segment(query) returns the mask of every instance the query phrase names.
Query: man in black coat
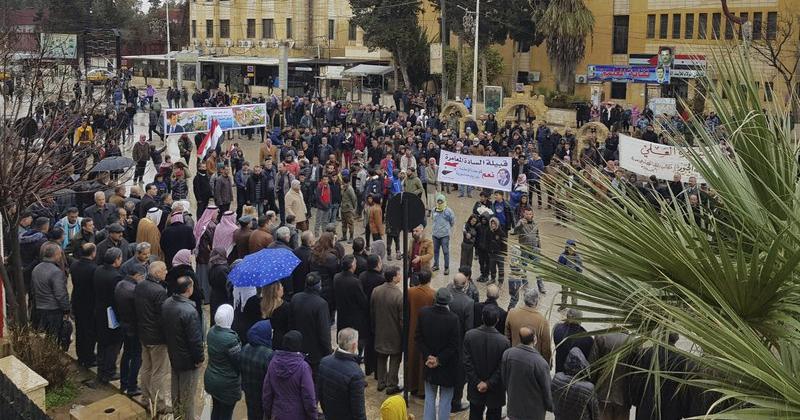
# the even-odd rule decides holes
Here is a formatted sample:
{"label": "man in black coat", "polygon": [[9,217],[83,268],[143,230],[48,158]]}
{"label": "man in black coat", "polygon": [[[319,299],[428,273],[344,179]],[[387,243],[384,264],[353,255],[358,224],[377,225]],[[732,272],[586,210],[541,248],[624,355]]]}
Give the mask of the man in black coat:
{"label": "man in black coat", "polygon": [[490,284],[485,291],[487,296],[485,301],[481,303],[477,303],[475,306],[475,311],[474,320],[481,320],[483,309],[489,309],[495,312],[498,321],[495,327],[501,334],[505,334],[505,326],[507,315],[507,311],[498,305],[497,300],[499,297],[499,287],[495,284]]}
{"label": "man in black coat", "polygon": [[138,217],[141,218],[145,217],[150,208],[158,207],[157,197],[158,189],[154,183],[150,183],[145,186],[145,195],[141,199],[138,208]]}
{"label": "man in black coat", "polygon": [[[450,311],[458,316],[460,328],[459,331],[459,341],[462,341],[467,331],[473,328],[474,322],[474,302],[471,297],[467,296],[466,291],[468,283],[467,277],[460,272],[455,275],[450,289],[452,293],[453,298],[449,305]],[[454,388],[451,412],[458,412],[463,411],[469,407],[462,402],[463,390],[466,380],[463,369],[459,369]]]}
{"label": "man in black coat", "polygon": [[494,327],[498,324],[498,312],[489,307],[484,307],[481,313],[482,325],[467,332],[464,339],[464,368],[467,379],[467,397],[470,403],[470,418],[483,418],[486,409],[486,420],[500,420],[502,407],[505,403],[505,390],[502,380],[500,367],[504,351],[510,347],[510,341]]}
{"label": "man in black coat", "polygon": [[93,281],[96,268],[95,260],[96,246],[92,243],[84,243],[76,252],[74,256],[78,258],[70,265],[70,270],[73,288],[71,297],[72,311],[75,322],[75,342],[78,361],[81,366],[88,368],[96,365],[95,345],[97,341],[94,314],[95,299]]}
{"label": "man in black coat", "polygon": [[368,325],[369,303],[358,278],[355,274],[356,264],[355,258],[351,255],[347,255],[342,260],[340,265],[342,271],[338,273],[334,276],[334,290],[335,300],[339,309],[337,319],[337,332],[348,327],[355,329],[359,332],[359,350],[363,349],[363,343],[367,336],[369,330]]}
{"label": "man in black coat", "polygon": [[195,198],[197,202],[197,215],[202,215],[209,202],[213,195],[209,178],[205,169],[201,168],[193,180],[193,190]]}
{"label": "man in black coat", "polygon": [[292,285],[294,290],[299,292],[305,288],[305,281],[306,277],[310,271],[311,259],[312,252],[311,247],[314,241],[313,233],[309,231],[306,231],[301,234],[301,244],[298,248],[294,250],[294,255],[301,261],[292,273]]}
{"label": "man in black coat", "polygon": [[[384,276],[382,272],[382,261],[378,255],[370,254],[367,258],[367,270],[359,275],[359,280],[362,289],[367,299],[367,304],[369,308],[373,290],[385,282]],[[368,375],[376,373],[377,363],[377,355],[374,346],[374,337],[370,334],[365,344],[364,351],[364,355],[365,373]]]}
{"label": "man in black coat", "polygon": [[176,253],[182,249],[187,249],[191,250],[195,248],[196,242],[192,227],[185,224],[182,213],[176,213],[170,217],[170,223],[164,230],[161,236],[160,242],[161,248],[165,256],[165,262],[170,269],[172,266],[172,260]]}
{"label": "man in black coat", "polygon": [[289,329],[301,331],[303,338],[303,352],[308,355],[307,359],[311,367],[315,382],[320,360],[331,353],[331,342],[329,309],[326,300],[320,296],[321,286],[321,277],[315,272],[310,272],[306,278],[306,286],[304,291],[294,295],[290,303],[291,319]]}
{"label": "man in black coat", "polygon": [[450,311],[448,307],[452,300],[452,292],[447,288],[439,288],[436,293],[433,306],[422,308],[419,314],[415,340],[425,366],[424,372],[425,380],[425,403],[424,418],[436,418],[436,405],[435,396],[441,389],[439,404],[439,418],[448,418],[449,414],[454,387],[459,373],[462,369],[460,365],[460,328],[458,316]]}
{"label": "man in black coat", "polygon": [[122,251],[118,248],[110,248],[105,251],[102,259],[103,265],[97,268],[94,273],[93,282],[95,300],[94,315],[96,326],[98,346],[98,364],[97,383],[106,384],[116,377],[116,363],[122,342],[121,330],[118,323],[114,329],[108,313],[115,311],[114,292],[116,285],[124,278],[119,270],[123,260]]}

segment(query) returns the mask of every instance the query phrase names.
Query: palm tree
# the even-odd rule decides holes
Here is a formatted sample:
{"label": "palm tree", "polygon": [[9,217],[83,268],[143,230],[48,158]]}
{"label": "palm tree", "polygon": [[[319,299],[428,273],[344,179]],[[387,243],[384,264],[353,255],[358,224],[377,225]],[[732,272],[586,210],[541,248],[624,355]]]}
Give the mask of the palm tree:
{"label": "palm tree", "polygon": [[[632,370],[626,381],[645,374],[659,385],[665,377],[694,389],[689,398],[707,398],[702,411],[687,414],[716,419],[800,419],[800,201],[798,147],[784,104],[763,111],[756,80],[745,51],[733,49],[715,57],[716,79],[735,81],[718,85],[707,79],[701,80],[708,101],[722,120],[722,130],[707,132],[700,117],[689,119],[697,149],[686,149],[690,160],[710,187],[699,210],[690,207],[686,200],[656,198],[658,206],[648,203],[634,185],[620,191],[599,176],[579,176],[584,184],[595,188],[573,188],[569,197],[559,198],[575,216],[574,228],[584,239],[580,245],[587,268],[580,274],[545,259],[535,272],[572,289],[579,300],[578,308],[593,315],[585,317],[631,335],[630,345],[598,363],[598,369],[608,369],[614,360],[631,360],[628,354],[643,347],[675,355],[688,362],[665,370],[656,363],[642,367],[627,363]],[[693,345],[687,350],[663,342],[666,332],[677,332]],[[723,136],[733,153],[725,152],[719,145]],[[681,138],[671,138],[677,144],[684,144]]]}
{"label": "palm tree", "polygon": [[586,37],[592,34],[594,23],[594,17],[591,11],[585,5],[583,0],[552,0],[547,7],[539,24],[538,33],[546,34],[547,52],[555,76],[558,91],[565,93],[574,93],[574,81],[577,65],[585,57]]}

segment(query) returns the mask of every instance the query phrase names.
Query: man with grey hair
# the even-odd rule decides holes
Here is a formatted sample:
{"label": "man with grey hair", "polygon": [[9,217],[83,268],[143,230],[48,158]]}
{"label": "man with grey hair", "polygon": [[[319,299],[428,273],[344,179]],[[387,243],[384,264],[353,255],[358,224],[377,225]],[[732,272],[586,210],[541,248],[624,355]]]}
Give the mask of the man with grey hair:
{"label": "man with grey hair", "polygon": [[151,253],[151,244],[148,242],[140,242],[135,245],[135,252],[133,256],[123,263],[120,269],[124,274],[131,271],[135,265],[139,265],[143,266],[146,272],[150,263],[155,260]]}
{"label": "man with grey hair", "polygon": [[477,324],[477,320],[481,319],[481,315],[484,309],[489,309],[496,314],[498,320],[496,326],[497,330],[502,334],[504,334],[507,315],[507,311],[499,306],[498,302],[500,291],[499,287],[495,284],[489,284],[486,289],[486,299],[484,302],[475,304],[474,318]]}
{"label": "man with grey hair", "polygon": [[102,257],[102,265],[97,267],[94,273],[93,281],[95,301],[94,312],[96,324],[98,349],[97,356],[98,361],[97,382],[101,384],[106,384],[116,376],[116,363],[122,342],[121,330],[118,326],[112,328],[112,314],[114,314],[114,292],[117,285],[124,278],[119,269],[123,260],[123,252],[119,248],[113,247],[106,250]]}
{"label": "man with grey hair", "polygon": [[343,419],[366,420],[365,397],[364,392],[365,384],[365,376],[359,365],[358,358],[358,332],[351,328],[345,328],[339,331],[337,338],[338,347],[333,354],[324,357],[319,364],[319,372],[317,377],[319,394],[318,398],[326,418],[333,419]]}
{"label": "man with grey hair", "polygon": [[[459,320],[459,342],[463,341],[466,332],[474,327],[474,302],[471,297],[467,296],[466,291],[468,283],[468,279],[464,274],[459,272],[454,276],[453,281],[450,287],[452,294],[452,300],[449,305],[450,311],[458,316]],[[468,405],[462,401],[463,391],[466,380],[463,369],[459,369],[454,389],[451,412],[459,412],[467,409]]]}
{"label": "man with grey hair", "polygon": [[295,218],[295,222],[297,227],[300,231],[304,231],[308,229],[308,221],[307,216],[308,210],[305,202],[305,198],[301,189],[301,182],[296,179],[291,182],[291,188],[285,195],[284,203],[286,216],[293,215]]}
{"label": "man with grey hair", "polygon": [[63,349],[69,345],[69,340],[63,340],[60,334],[65,320],[68,320],[70,312],[70,304],[66,284],[66,277],[64,272],[60,267],[63,262],[63,253],[59,245],[53,242],[45,242],[41,248],[41,262],[34,267],[31,277],[35,309],[38,313],[38,328],[54,339],[58,340]]}
{"label": "man with grey hair", "polygon": [[580,348],[585,358],[589,359],[593,345],[593,338],[589,336],[575,337],[577,335],[582,335],[587,332],[581,325],[582,312],[578,309],[574,308],[570,308],[566,310],[565,319],[554,326],[553,331],[553,340],[556,345],[555,368],[556,373],[563,372],[565,367],[565,362],[570,351],[574,347]]}
{"label": "man with grey hair", "polygon": [[144,264],[131,264],[127,270],[122,270],[125,276],[123,280],[117,283],[114,292],[115,311],[121,326],[123,338],[123,349],[120,368],[120,377],[121,391],[130,396],[136,396],[141,394],[138,384],[138,376],[141,363],[141,346],[137,332],[137,319],[135,306],[134,291],[137,284],[144,280],[147,270]]}
{"label": "man with grey hair", "polygon": [[[291,232],[289,228],[285,226],[282,226],[275,230],[275,240],[266,248],[270,249],[283,248],[292,251],[291,245],[289,245],[291,238]],[[284,289],[284,294],[288,297],[292,295],[295,291],[293,288],[292,275],[281,279],[280,281]]]}
{"label": "man with grey hair", "polygon": [[530,328],[536,336],[536,347],[538,351],[548,364],[551,363],[552,349],[549,324],[547,320],[536,308],[538,305],[540,296],[538,290],[530,288],[525,290],[523,298],[524,306],[511,309],[507,316],[505,328],[506,337],[510,340],[513,347],[520,343],[519,330],[523,327]]}
{"label": "man with grey hair", "polygon": [[164,284],[167,272],[166,264],[161,261],[155,261],[148,266],[148,274],[144,281],[138,283],[134,290],[134,296],[137,324],[137,332],[142,348],[142,361],[140,373],[140,383],[144,401],[147,407],[155,405],[157,413],[166,413],[168,406],[166,380],[170,370],[166,341],[162,325],[161,307],[167,296]]}
{"label": "man with grey hair", "polygon": [[116,206],[106,202],[106,194],[102,191],[98,191],[94,193],[94,200],[95,204],[84,209],[83,216],[93,218],[96,230],[103,230],[108,222],[109,216],[117,214]]}

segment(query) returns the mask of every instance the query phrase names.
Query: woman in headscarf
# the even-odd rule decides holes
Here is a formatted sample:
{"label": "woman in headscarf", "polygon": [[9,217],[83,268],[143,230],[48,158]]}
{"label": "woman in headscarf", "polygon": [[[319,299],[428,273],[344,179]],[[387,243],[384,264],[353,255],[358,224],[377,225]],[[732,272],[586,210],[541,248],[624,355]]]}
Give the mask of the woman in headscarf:
{"label": "woman in headscarf", "polygon": [[242,388],[244,392],[247,409],[247,419],[264,419],[262,401],[263,384],[267,373],[269,363],[273,353],[273,330],[269,320],[262,320],[253,325],[247,332],[248,343],[243,346],[241,353],[241,368]]}
{"label": "woman in headscarf", "polygon": [[[191,252],[187,249],[182,249],[175,254],[172,261],[172,266],[169,270],[166,277],[166,282],[169,295],[175,294],[177,287],[177,279],[184,276],[190,277],[197,286],[197,278],[195,272],[192,267],[191,260]],[[198,287],[194,287],[193,293],[189,298],[194,302],[201,321],[201,325],[204,325],[202,321],[202,300],[203,293]]]}
{"label": "woman in headscarf", "polygon": [[200,219],[195,223],[193,232],[197,240],[196,258],[197,276],[200,285],[204,293],[204,302],[210,303],[210,287],[208,279],[210,254],[212,250],[213,237],[216,229],[216,221],[218,210],[216,206],[210,205],[205,210]]}
{"label": "woman in headscarf", "polygon": [[516,210],[520,202],[522,195],[528,196],[529,188],[526,174],[519,174],[510,194],[510,203],[512,210]]}
{"label": "woman in headscarf", "polygon": [[228,420],[232,419],[234,407],[241,397],[240,355],[241,351],[241,344],[237,334],[231,328],[234,310],[232,306],[225,304],[219,307],[215,315],[215,325],[209,330],[207,338],[208,363],[204,377],[204,388],[212,397],[212,402],[211,420]]}
{"label": "woman in headscarf", "polygon": [[284,302],[283,298],[284,294],[284,288],[280,282],[276,282],[261,289],[261,297],[260,306],[262,319],[267,319],[271,321],[271,325],[273,329],[273,348],[277,349],[281,348],[283,336],[289,329],[290,317],[290,309],[288,303]]}
{"label": "woman in headscarf", "polygon": [[408,420],[408,417],[406,403],[401,394],[397,394],[386,399],[382,404],[380,410],[381,416],[381,420]]}
{"label": "woman in headscarf", "polygon": [[293,330],[286,333],[283,340],[283,350],[275,350],[263,383],[262,400],[264,412],[264,418],[276,420],[317,420],[317,404],[314,384],[310,365],[306,361],[302,349],[303,336],[299,331]]}
{"label": "woman in headscarf", "polygon": [[230,270],[227,263],[227,259],[224,250],[220,248],[216,248],[211,251],[209,262],[210,268],[209,273],[210,297],[210,312],[211,324],[213,327],[215,314],[218,308],[224,304],[231,304],[232,300],[228,282],[228,274]]}
{"label": "woman in headscarf", "polygon": [[[243,344],[247,344],[247,333],[252,326],[258,321],[262,319],[260,308],[260,296],[256,287],[233,287],[232,294],[234,313],[234,319],[232,329],[237,332]],[[240,259],[235,261],[231,265],[232,271],[237,264],[241,264],[243,260]]]}
{"label": "woman in headscarf", "polygon": [[435,204],[435,197],[439,194],[441,190],[440,186],[438,182],[438,166],[435,158],[431,156],[428,160],[428,164],[425,168],[427,180],[427,183],[432,187],[427,190],[426,204],[426,208],[431,209]]}
{"label": "woman in headscarf", "polygon": [[164,260],[164,255],[160,245],[161,233],[158,228],[162,215],[162,211],[155,206],[147,211],[146,216],[140,220],[137,228],[136,239],[136,243],[147,242],[151,244],[151,251],[152,255],[157,256],[159,260]]}
{"label": "woman in headscarf", "polygon": [[239,227],[236,218],[236,214],[232,211],[225,212],[215,230],[212,244],[212,248],[223,248],[226,252],[226,256],[229,255],[234,245],[234,239],[233,234]]}

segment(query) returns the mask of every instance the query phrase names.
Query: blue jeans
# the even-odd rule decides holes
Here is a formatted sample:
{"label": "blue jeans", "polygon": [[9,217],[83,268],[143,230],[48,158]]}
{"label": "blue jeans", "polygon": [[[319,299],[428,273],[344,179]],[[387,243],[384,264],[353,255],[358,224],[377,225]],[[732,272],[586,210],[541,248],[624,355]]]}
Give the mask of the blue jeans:
{"label": "blue jeans", "polygon": [[528,283],[527,279],[523,278],[522,279],[514,278],[510,278],[508,284],[508,288],[510,299],[508,310],[510,310],[516,306],[519,300],[519,296],[520,292],[523,288],[527,287]]}
{"label": "blue jeans", "polygon": [[445,270],[449,270],[449,236],[439,238],[433,236],[434,257],[434,267],[439,267],[439,253],[441,248],[443,252],[444,266]]}
{"label": "blue jeans", "polygon": [[340,204],[336,203],[332,203],[329,210],[329,217],[327,223],[336,223],[337,217],[339,212]]}
{"label": "blue jeans", "polygon": [[137,335],[129,335],[125,334],[123,341],[123,350],[120,367],[120,382],[122,391],[135,391],[138,387],[138,376],[142,361],[142,355],[141,344]]}
{"label": "blue jeans", "polygon": [[459,192],[459,196],[462,197],[466,195],[467,197],[471,197],[471,195],[473,188],[472,186],[469,186],[461,184],[458,186]]}
{"label": "blue jeans", "polygon": [[[529,267],[532,268],[533,264],[538,263],[539,259],[538,255],[528,250],[523,249],[521,252],[521,263],[524,269]],[[538,291],[543,292],[544,290],[543,278],[541,276],[537,276],[536,280]],[[535,248],[534,252],[539,252],[539,250]],[[527,285],[527,279],[526,282]]]}
{"label": "blue jeans", "polygon": [[[451,409],[451,402],[453,397],[454,387],[441,387],[437,385],[434,385],[427,381],[425,381],[425,397],[423,420],[449,420]],[[439,391],[439,406],[437,412],[436,403],[436,399],[437,391]]]}

